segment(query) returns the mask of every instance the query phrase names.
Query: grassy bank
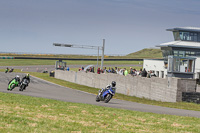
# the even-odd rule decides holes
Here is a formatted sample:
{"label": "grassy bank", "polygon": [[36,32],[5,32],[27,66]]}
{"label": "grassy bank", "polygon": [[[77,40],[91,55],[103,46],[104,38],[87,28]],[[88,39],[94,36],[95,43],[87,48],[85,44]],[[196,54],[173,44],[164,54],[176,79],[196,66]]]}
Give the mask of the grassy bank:
{"label": "grassy bank", "polygon": [[3,133],[11,132],[9,133],[24,132],[88,132],[118,132],[122,133],[129,132],[174,132],[200,132],[200,119],[196,118],[175,116],[169,115],[163,115],[150,113],[146,113],[126,110],[110,108],[84,104],[72,103],[65,102],[53,100],[48,99],[25,96],[14,94],[0,93],[0,132]]}

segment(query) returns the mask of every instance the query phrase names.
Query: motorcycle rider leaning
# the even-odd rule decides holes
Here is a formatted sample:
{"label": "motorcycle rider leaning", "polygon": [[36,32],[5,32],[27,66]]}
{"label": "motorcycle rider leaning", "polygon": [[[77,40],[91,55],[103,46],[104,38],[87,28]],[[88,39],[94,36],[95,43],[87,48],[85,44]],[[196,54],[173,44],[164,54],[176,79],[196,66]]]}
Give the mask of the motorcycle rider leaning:
{"label": "motorcycle rider leaning", "polygon": [[[22,78],[21,82],[23,82],[24,79],[27,79],[29,84],[30,82],[30,77],[29,76],[31,75],[28,74]],[[28,87],[28,84],[27,85]]]}
{"label": "motorcycle rider leaning", "polygon": [[20,78],[17,74],[16,77],[9,81],[8,86],[15,78],[16,81],[20,83]]}
{"label": "motorcycle rider leaning", "polygon": [[10,85],[11,82],[15,80],[17,86],[19,86],[20,80],[20,78],[17,74],[16,77],[9,81],[8,86],[8,90],[9,90],[11,86]]}
{"label": "motorcycle rider leaning", "polygon": [[111,87],[114,91],[116,91],[116,87],[114,86],[116,86],[116,82],[114,81],[112,81],[111,84],[107,85],[106,88],[101,90],[101,94],[107,90]]}

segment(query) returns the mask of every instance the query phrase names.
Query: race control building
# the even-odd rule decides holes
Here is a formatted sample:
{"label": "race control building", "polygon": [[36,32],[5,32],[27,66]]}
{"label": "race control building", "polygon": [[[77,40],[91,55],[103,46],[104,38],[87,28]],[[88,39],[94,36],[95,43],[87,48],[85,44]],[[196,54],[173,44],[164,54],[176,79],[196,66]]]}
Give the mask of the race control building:
{"label": "race control building", "polygon": [[160,44],[161,45],[157,45],[157,47],[160,47],[163,55],[163,59],[162,60],[150,59],[144,59],[143,66],[147,71],[154,71],[157,76],[162,78],[169,77],[176,77],[185,78],[200,79],[200,28],[194,27],[179,27],[181,28],[176,28],[168,29],[166,30],[172,32],[174,37],[174,41]]}

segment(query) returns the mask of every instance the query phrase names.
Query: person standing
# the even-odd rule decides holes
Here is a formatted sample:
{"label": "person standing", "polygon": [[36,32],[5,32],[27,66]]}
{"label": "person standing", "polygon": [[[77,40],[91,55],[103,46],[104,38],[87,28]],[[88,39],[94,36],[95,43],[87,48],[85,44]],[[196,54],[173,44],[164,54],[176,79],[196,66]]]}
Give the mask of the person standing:
{"label": "person standing", "polygon": [[125,76],[129,75],[128,74],[128,71],[125,67],[124,70],[125,68],[124,75]]}
{"label": "person standing", "polygon": [[147,77],[147,71],[144,69],[146,68],[144,68],[141,74],[142,77]]}

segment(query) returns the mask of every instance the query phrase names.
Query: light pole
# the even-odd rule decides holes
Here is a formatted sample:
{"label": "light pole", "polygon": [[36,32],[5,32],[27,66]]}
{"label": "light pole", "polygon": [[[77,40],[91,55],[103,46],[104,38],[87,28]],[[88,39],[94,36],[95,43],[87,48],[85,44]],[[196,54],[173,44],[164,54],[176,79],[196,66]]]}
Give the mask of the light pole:
{"label": "light pole", "polygon": [[53,42],[53,46],[65,47],[76,48],[91,49],[93,49],[98,50],[97,61],[97,70],[98,68],[98,64],[99,54],[99,50],[102,50],[101,67],[101,71],[103,68],[104,55],[105,43],[105,39],[103,39],[103,46],[95,46],[83,45],[69,44],[54,43]]}
{"label": "light pole", "polygon": [[101,65],[101,70],[103,70],[103,65],[104,59],[104,55],[105,43],[105,39],[103,39],[102,54]]}

